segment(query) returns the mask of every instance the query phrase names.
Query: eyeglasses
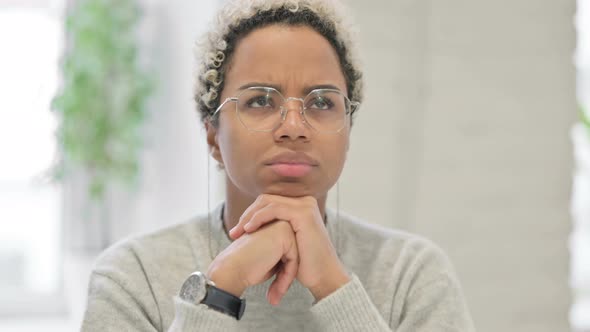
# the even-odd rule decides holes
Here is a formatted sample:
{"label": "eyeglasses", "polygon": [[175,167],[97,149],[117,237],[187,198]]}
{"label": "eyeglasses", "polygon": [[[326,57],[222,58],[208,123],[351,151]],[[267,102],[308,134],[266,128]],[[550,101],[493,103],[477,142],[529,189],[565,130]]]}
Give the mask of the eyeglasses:
{"label": "eyeglasses", "polygon": [[285,97],[276,89],[268,87],[251,87],[242,91],[238,96],[225,99],[212,115],[214,119],[228,102],[236,102],[236,113],[243,126],[249,130],[259,132],[267,132],[272,131],[279,127],[285,119],[289,110],[285,103],[291,100],[296,100],[302,103],[299,112],[304,123],[320,133],[337,133],[345,127],[348,118],[360,104],[349,100],[341,91],[333,89],[314,89],[305,98]]}

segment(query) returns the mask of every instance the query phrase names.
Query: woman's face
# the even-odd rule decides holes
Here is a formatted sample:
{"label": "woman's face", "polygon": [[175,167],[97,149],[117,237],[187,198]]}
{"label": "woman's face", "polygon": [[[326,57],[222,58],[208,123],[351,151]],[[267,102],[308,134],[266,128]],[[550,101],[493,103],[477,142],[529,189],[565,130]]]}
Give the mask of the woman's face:
{"label": "woman's face", "polygon": [[[328,191],[336,182],[342,171],[349,144],[350,121],[346,121],[346,126],[337,133],[320,133],[305,124],[299,112],[302,103],[291,100],[285,104],[289,110],[284,121],[271,132],[253,132],[243,126],[235,112],[236,102],[228,102],[220,114],[218,128],[207,125],[207,137],[214,158],[222,164],[227,174],[228,189],[239,195],[254,199],[261,194],[271,194],[294,197],[311,195],[319,199],[325,197]],[[245,86],[264,86],[275,87],[286,98],[291,97],[304,98],[310,90],[320,86],[333,86],[347,95],[346,84],[336,52],[327,40],[313,29],[303,26],[270,25],[253,31],[240,40],[237,45],[225,76],[225,86],[220,99],[238,96]]]}

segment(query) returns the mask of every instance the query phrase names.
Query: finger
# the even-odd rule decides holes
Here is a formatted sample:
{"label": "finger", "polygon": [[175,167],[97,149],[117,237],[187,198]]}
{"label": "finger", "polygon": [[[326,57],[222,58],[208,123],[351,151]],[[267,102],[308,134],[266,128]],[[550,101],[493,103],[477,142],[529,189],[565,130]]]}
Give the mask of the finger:
{"label": "finger", "polygon": [[[297,233],[304,228],[308,228],[308,225],[315,226],[320,225],[324,227],[322,218],[316,205],[315,210],[313,208],[309,209],[308,205],[294,204],[295,200],[290,198],[288,201],[274,201],[260,208],[252,213],[250,220],[243,220],[246,222],[242,227],[243,231],[247,233],[252,233],[256,231],[264,225],[274,221],[281,220],[289,222],[294,232]],[[312,222],[316,219],[322,222]]]}
{"label": "finger", "polygon": [[[287,268],[287,264],[282,264],[281,268],[278,271],[275,278],[271,284],[269,288],[267,296],[269,303],[274,305],[278,305],[282,297],[286,294],[292,283],[295,279],[296,275],[296,269],[294,274],[291,267],[288,271]],[[289,265],[293,265],[292,263]]]}
{"label": "finger", "polygon": [[296,278],[298,270],[298,253],[294,244],[292,246],[282,259],[282,263],[278,272],[269,289],[267,296],[268,301],[273,305],[278,305],[283,297],[287,292],[293,282]]}
{"label": "finger", "polygon": [[244,232],[250,233],[254,232],[264,225],[277,220],[283,220],[289,222],[291,221],[286,218],[289,214],[285,212],[285,205],[279,205],[274,203],[270,203],[264,207],[254,212],[249,221],[248,219],[243,227]]}
{"label": "finger", "polygon": [[282,263],[282,268],[278,277],[282,279],[278,282],[279,286],[278,287],[284,295],[288,290],[292,282],[296,278],[299,266],[299,254],[297,244],[294,239],[293,240],[286,249],[284,256],[281,259]]}
{"label": "finger", "polygon": [[299,261],[298,257],[295,257],[285,261],[282,268],[280,272],[280,276],[282,280],[278,287],[284,295],[290,287],[290,286],[297,276],[299,265]]}
{"label": "finger", "polygon": [[267,294],[267,300],[270,304],[275,306],[279,304],[280,304],[281,300],[285,293],[284,293],[279,289],[278,284],[278,273],[268,289]]}
{"label": "finger", "polygon": [[[286,281],[286,279],[282,273],[283,270],[281,270],[272,283],[268,290],[267,297],[268,302],[273,305],[279,305],[282,299],[287,292],[295,278],[290,280]],[[286,284],[286,289],[285,287],[283,284]]]}
{"label": "finger", "polygon": [[229,236],[234,240],[238,238],[245,233],[243,228],[244,224],[248,222],[251,218],[252,214],[256,212],[259,209],[265,206],[270,203],[266,197],[267,195],[260,195],[244,212],[241,216],[237,223],[229,232]]}

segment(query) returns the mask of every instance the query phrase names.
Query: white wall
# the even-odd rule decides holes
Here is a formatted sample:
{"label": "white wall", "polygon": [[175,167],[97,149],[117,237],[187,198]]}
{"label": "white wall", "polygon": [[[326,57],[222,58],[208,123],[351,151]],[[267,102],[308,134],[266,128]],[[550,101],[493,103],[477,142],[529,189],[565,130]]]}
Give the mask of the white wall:
{"label": "white wall", "polygon": [[[113,199],[112,232],[115,239],[137,232],[146,232],[172,224],[182,222],[207,210],[207,152],[203,127],[196,112],[192,94],[193,88],[193,68],[194,62],[193,49],[196,40],[202,33],[218,5],[216,1],[200,1],[178,0],[173,1],[143,0],[145,7],[145,18],[142,23],[141,31],[145,49],[145,62],[153,68],[156,82],[156,91],[149,105],[149,115],[145,129],[145,145],[140,185],[137,195],[129,195],[117,190]],[[219,178],[212,166],[211,204],[213,207],[219,196]]]}
{"label": "white wall", "polygon": [[575,1],[506,0],[502,1],[369,1],[349,1],[360,25],[368,82],[367,100],[360,111],[354,129],[350,159],[341,184],[341,201],[344,208],[373,222],[424,234],[442,246],[451,257],[461,277],[478,331],[568,331],[567,314],[569,305],[567,237],[571,226],[568,211],[572,164],[569,130],[576,116],[575,71],[572,61],[575,44],[573,20]]}

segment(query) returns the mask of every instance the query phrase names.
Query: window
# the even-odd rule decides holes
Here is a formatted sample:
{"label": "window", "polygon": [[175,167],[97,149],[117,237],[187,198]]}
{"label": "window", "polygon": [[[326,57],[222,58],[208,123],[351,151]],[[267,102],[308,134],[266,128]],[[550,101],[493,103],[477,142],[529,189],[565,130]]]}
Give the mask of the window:
{"label": "window", "polygon": [[56,146],[54,136],[57,120],[50,111],[50,103],[58,85],[58,61],[62,44],[62,23],[55,5],[57,1],[9,1],[0,5],[0,39],[2,43],[2,55],[0,63],[0,136],[0,218],[1,222],[0,247],[0,315],[7,316],[29,313],[53,313],[63,311],[65,302],[61,301],[62,287],[60,190],[43,176],[53,163]]}
{"label": "window", "polygon": [[[590,263],[590,214],[590,156],[590,137],[587,132],[582,126],[578,126],[572,131],[576,161],[576,169],[572,199],[572,206],[573,228],[570,240],[571,260],[571,286],[573,290],[573,304],[569,315],[574,331],[590,331]],[[587,117],[590,118],[590,0],[578,0],[576,23],[578,37],[576,57],[577,75],[577,90],[578,100]]]}

